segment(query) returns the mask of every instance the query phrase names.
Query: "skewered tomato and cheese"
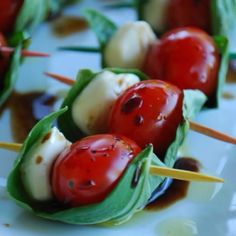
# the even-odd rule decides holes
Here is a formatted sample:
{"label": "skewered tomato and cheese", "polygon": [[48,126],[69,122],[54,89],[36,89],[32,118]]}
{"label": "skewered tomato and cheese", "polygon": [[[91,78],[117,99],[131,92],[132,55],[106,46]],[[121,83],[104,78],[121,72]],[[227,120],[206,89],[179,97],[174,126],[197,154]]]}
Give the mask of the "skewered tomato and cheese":
{"label": "skewered tomato and cheese", "polygon": [[107,131],[108,115],[112,105],[119,95],[129,87],[134,84],[140,81],[139,77],[134,74],[126,73],[116,74],[108,70],[104,70],[103,72],[97,74],[93,80],[88,84],[74,101],[72,107],[72,116],[75,123],[84,133],[89,134],[103,133],[103,132]]}
{"label": "skewered tomato and cheese", "polygon": [[40,143],[37,143],[26,156],[21,165],[21,178],[28,195],[35,201],[48,201],[54,199],[62,203],[73,207],[100,202],[108,195],[117,184],[120,178],[128,165],[141,150],[135,142],[121,135],[103,134],[99,135],[89,136],[72,144],[68,141],[58,129],[54,127],[42,139]]}
{"label": "skewered tomato and cheese", "polygon": [[[214,42],[211,37],[207,35],[204,31],[194,28],[181,28],[170,31],[158,40],[153,37],[151,40],[146,40],[144,45],[133,43],[132,32],[136,31],[136,38],[135,42],[143,42],[143,33],[141,28],[135,27],[129,23],[121,26],[108,43],[105,48],[104,53],[104,58],[107,65],[112,66],[116,66],[126,68],[137,68],[143,70],[152,79],[166,80],[176,85],[182,89],[198,89],[205,93],[207,96],[211,96],[216,89],[218,80],[218,76],[220,61],[219,53]],[[136,24],[144,24],[141,22],[136,22]],[[136,47],[131,46],[135,44]],[[132,62],[131,64],[128,60]]]}
{"label": "skewered tomato and cheese", "polygon": [[[90,124],[88,127],[93,127],[93,133],[119,133],[128,137],[136,141],[142,149],[149,144],[153,144],[154,152],[163,160],[165,160],[165,155],[167,150],[171,143],[175,140],[178,127],[186,124],[187,119],[191,119],[201,108],[206,100],[206,96],[199,91],[187,90],[184,92],[174,85],[164,81],[156,80],[149,80],[140,73],[141,82],[132,81],[132,87],[130,83],[112,99],[104,99],[105,90],[100,92],[98,96],[95,90],[100,86],[102,88],[108,88],[111,90],[108,94],[112,93],[116,87],[109,88],[106,84],[110,85],[111,80],[106,80],[102,79],[104,75],[112,75],[116,78],[122,78],[127,80],[131,77],[138,78],[138,75],[124,73],[125,70],[118,74],[105,70],[100,73],[92,73],[91,71],[81,70],[78,75],[77,79],[68,93],[61,107],[69,106],[68,110],[58,118],[58,125],[60,129],[69,140],[74,141],[81,137],[87,135],[90,130],[84,129],[84,125]],[[90,81],[81,90],[81,86],[88,78]],[[75,116],[83,118],[79,123]],[[188,113],[191,108],[192,112]],[[103,123],[96,121],[101,121],[102,119]],[[95,96],[94,99],[89,99]],[[186,108],[189,111],[185,112]]]}

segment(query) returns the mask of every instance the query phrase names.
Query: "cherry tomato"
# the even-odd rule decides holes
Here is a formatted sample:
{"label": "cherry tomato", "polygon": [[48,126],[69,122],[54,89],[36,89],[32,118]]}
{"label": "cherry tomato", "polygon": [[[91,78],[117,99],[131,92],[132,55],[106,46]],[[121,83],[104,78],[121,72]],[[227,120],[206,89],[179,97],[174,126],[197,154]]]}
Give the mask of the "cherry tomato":
{"label": "cherry tomato", "polygon": [[171,0],[168,7],[167,14],[167,24],[169,29],[172,29],[180,27],[191,26],[197,27],[202,29],[210,33],[211,33],[211,0]]}
{"label": "cherry tomato", "polygon": [[5,33],[9,33],[12,29],[14,25],[17,15],[23,3],[23,0],[1,0],[0,3],[1,14],[0,15],[0,32]]}
{"label": "cherry tomato", "polygon": [[181,89],[199,89],[209,97],[215,92],[217,84],[218,68],[219,70],[220,58],[217,49],[211,37],[201,30],[193,28],[181,28],[170,31],[161,38],[160,42],[156,42],[149,47],[143,66],[143,71],[153,79],[165,80],[176,85]]}
{"label": "cherry tomato", "polygon": [[163,81],[153,80],[145,80],[147,81],[142,81],[134,85],[125,91],[118,99],[113,106],[109,118],[109,131],[113,133],[119,133],[128,137],[133,140],[143,149],[148,144],[153,143],[154,151],[158,156],[159,158],[163,159],[167,149],[172,141],[175,139],[177,127],[183,120],[182,114],[183,92],[175,86]]}
{"label": "cherry tomato", "polygon": [[130,162],[141,150],[134,141],[120,135],[103,134],[99,135],[89,136],[75,143],[59,156],[54,165],[52,176],[52,186],[54,194],[59,201],[74,207],[87,204],[96,203],[102,201],[111,191],[115,187],[126,168]]}
{"label": "cherry tomato", "polygon": [[[9,60],[9,56],[4,54],[3,52],[2,54],[0,50],[0,88],[2,87],[3,81],[4,76],[6,71],[8,67]],[[2,34],[0,32],[0,47],[5,46],[7,46],[7,44],[6,40]]]}

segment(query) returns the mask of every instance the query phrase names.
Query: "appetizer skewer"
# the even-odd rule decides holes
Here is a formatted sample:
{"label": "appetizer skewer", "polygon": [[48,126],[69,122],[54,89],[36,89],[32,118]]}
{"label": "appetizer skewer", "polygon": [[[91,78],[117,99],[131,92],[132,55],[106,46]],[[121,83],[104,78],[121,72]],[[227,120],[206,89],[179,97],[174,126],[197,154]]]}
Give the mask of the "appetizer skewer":
{"label": "appetizer skewer", "polygon": [[[197,123],[190,120],[188,120],[189,124],[189,128],[194,131],[205,135],[222,141],[234,144],[236,144],[236,138],[230,136],[218,131],[214,130],[202,125]],[[44,74],[54,79],[67,85],[72,86],[76,83],[76,81],[70,78],[62,76],[57,74],[46,72]]]}
{"label": "appetizer skewer", "polygon": [[136,212],[142,209],[147,203],[153,190],[163,182],[164,178],[160,175],[183,179],[189,179],[198,181],[223,182],[220,178],[187,171],[175,170],[168,168],[153,154],[151,145],[141,151],[135,142],[121,135],[104,134],[100,135],[89,136],[73,144],[70,143],[55,127],[51,128],[52,121],[66,111],[65,107],[64,109],[50,115],[41,120],[32,130],[23,145],[13,168],[8,178],[7,187],[10,196],[23,207],[41,217],[73,224],[95,224],[102,223],[119,224],[128,220]]}
{"label": "appetizer skewer", "polygon": [[[216,177],[207,175],[205,174],[195,172],[182,170],[169,168],[165,167],[161,166],[163,167],[152,166],[151,164],[150,169],[150,173],[153,175],[159,175],[176,179],[187,181],[191,181],[210,182],[223,182],[225,181],[221,178]],[[0,149],[3,149],[16,152],[20,152],[21,148],[22,148],[22,144],[16,143],[0,142]]]}
{"label": "appetizer skewer", "polygon": [[[21,56],[24,57],[48,57],[51,56],[47,53],[32,51],[26,50],[22,49],[24,50],[21,50]],[[4,46],[0,46],[0,53],[5,56],[10,56],[13,52],[14,54],[14,48]]]}

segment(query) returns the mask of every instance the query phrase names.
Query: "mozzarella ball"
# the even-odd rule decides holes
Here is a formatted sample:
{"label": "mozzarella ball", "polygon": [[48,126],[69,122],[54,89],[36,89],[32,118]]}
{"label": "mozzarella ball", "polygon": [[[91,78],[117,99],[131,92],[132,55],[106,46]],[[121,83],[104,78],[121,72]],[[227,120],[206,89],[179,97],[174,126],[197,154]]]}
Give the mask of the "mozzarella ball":
{"label": "mozzarella ball", "polygon": [[129,22],[120,27],[108,43],[104,51],[104,57],[106,65],[111,67],[130,68],[134,68],[141,69],[149,45],[155,41],[156,37],[154,33],[150,27],[146,22],[142,21],[135,22]]}
{"label": "mozzarella ball", "polygon": [[151,0],[149,1],[143,5],[143,16],[144,20],[148,22],[155,30],[159,32],[163,32],[166,28],[166,20],[168,4],[169,4],[170,0]]}
{"label": "mozzarella ball", "polygon": [[107,131],[108,119],[109,113],[111,108],[113,104],[121,93],[134,84],[140,81],[139,77],[134,74],[116,74],[112,72],[108,71],[103,71],[96,76],[84,89],[81,93],[75,100],[72,106],[72,114],[73,120],[78,127],[86,134],[90,134],[103,133]]}
{"label": "mozzarella ball", "polygon": [[45,201],[49,200],[53,198],[50,180],[51,169],[54,162],[58,155],[70,145],[70,143],[58,129],[54,126],[49,133],[45,135],[41,142],[29,152],[24,161],[21,168],[22,178],[25,188],[28,193],[34,200],[41,201]]}

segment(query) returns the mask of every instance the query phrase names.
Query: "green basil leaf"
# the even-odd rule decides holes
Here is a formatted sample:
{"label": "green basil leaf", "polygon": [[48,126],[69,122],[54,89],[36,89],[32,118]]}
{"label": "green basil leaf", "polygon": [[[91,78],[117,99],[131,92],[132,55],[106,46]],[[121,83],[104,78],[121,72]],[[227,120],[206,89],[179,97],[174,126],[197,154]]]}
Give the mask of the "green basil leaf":
{"label": "green basil leaf", "polygon": [[[88,70],[84,69],[86,70],[80,70],[77,76],[75,83],[71,88],[68,93],[62,105],[62,107],[68,106],[68,111],[61,115],[58,119],[58,125],[60,129],[64,134],[66,138],[73,142],[78,140],[80,138],[86,136],[79,128],[74,122],[72,116],[72,106],[74,101],[88,84],[95,78],[98,73],[93,73],[92,71]],[[134,69],[107,68],[104,70],[108,70],[112,72],[117,74],[124,73],[131,73],[136,75],[142,80],[148,79],[147,78],[147,76],[143,74],[143,73],[139,71]]]}
{"label": "green basil leaf", "polygon": [[181,123],[177,129],[175,139],[169,147],[166,153],[164,160],[164,162],[167,166],[172,167],[174,164],[176,160],[177,154],[179,148],[182,144],[186,136],[187,132],[189,128],[189,124],[188,121],[196,116],[200,110],[201,110],[205,103],[207,99],[205,95],[201,92],[197,90],[184,90],[183,111],[183,116],[184,120],[182,124]]}
{"label": "green basil leaf", "polygon": [[57,120],[59,129],[60,129],[66,138],[73,142],[77,141],[80,138],[86,136],[83,133],[77,126],[74,122],[72,116],[72,106],[74,101],[77,97],[90,82],[95,78],[96,74],[91,71],[87,69],[83,69],[85,70],[80,70],[77,76],[75,83],[71,88],[68,93],[61,107],[68,107],[68,108],[67,112],[61,115]]}
{"label": "green basil leaf", "polygon": [[97,47],[83,46],[66,46],[64,47],[59,47],[58,50],[72,51],[83,52],[96,53],[100,53],[101,51],[101,49]]}
{"label": "green basil leaf", "polygon": [[41,143],[42,138],[50,131],[52,124],[56,118],[67,110],[67,108],[64,108],[47,116],[36,124],[29,134],[27,138],[24,142],[22,147],[17,158],[11,171],[8,177],[7,185],[7,189],[9,193],[11,198],[17,202],[22,207],[32,211],[30,204],[32,201],[29,196],[25,190],[22,182],[21,175],[20,167],[27,155],[25,155],[31,151],[40,141]]}
{"label": "green basil leaf", "polygon": [[218,76],[218,81],[217,88],[213,97],[209,98],[209,102],[206,103],[207,106],[211,108],[213,108],[218,107],[222,94],[223,86],[225,82],[227,74],[229,62],[229,46],[228,39],[224,36],[214,36],[213,38],[218,49],[220,53],[221,57],[220,66],[219,65]]}
{"label": "green basil leaf", "polygon": [[236,17],[236,1],[234,0],[225,0],[221,1],[217,0],[211,0],[211,13],[212,31],[214,35],[223,35],[227,37],[231,43],[235,42],[235,35],[233,32],[236,27],[235,21]]}
{"label": "green basil leaf", "polygon": [[75,2],[79,0],[24,0],[23,6],[21,8],[18,16],[16,20],[14,32],[24,31],[31,32],[37,25],[45,20],[50,16],[48,15],[54,15],[58,13],[62,8],[64,6]]}
{"label": "green basil leaf", "polygon": [[14,52],[11,56],[10,60],[9,61],[9,65],[5,75],[3,79],[3,85],[1,89],[0,90],[0,106],[6,101],[11,94],[14,88],[17,79],[18,73],[19,68],[22,61],[23,60],[21,56],[21,49],[27,47],[29,43],[29,40],[28,35],[23,32],[18,32],[11,37],[8,43],[11,46],[15,48]]}
{"label": "green basil leaf", "polygon": [[101,50],[102,50],[113,35],[117,30],[117,26],[110,20],[98,11],[91,9],[86,9],[83,14],[88,23],[93,31],[94,31],[96,35],[101,48]]}
{"label": "green basil leaf", "polygon": [[96,36],[100,46],[100,50],[102,57],[102,59],[101,64],[103,68],[107,66],[106,65],[103,55],[103,53],[104,49],[108,42],[117,30],[117,26],[110,20],[98,11],[91,9],[86,9],[83,14],[85,18],[90,26],[90,27],[94,32]]}
{"label": "green basil leaf", "polygon": [[15,50],[11,58],[8,69],[4,78],[3,82],[3,86],[0,91],[0,106],[5,102],[10,95],[14,88],[15,83],[17,79],[18,70],[20,65],[21,57],[21,50],[22,46],[20,43],[15,49]]}
{"label": "green basil leaf", "polygon": [[30,32],[40,23],[47,17],[49,5],[48,1],[44,0],[39,0],[41,1],[35,0],[24,0],[23,5],[16,20],[15,25],[14,32],[25,31]]}

